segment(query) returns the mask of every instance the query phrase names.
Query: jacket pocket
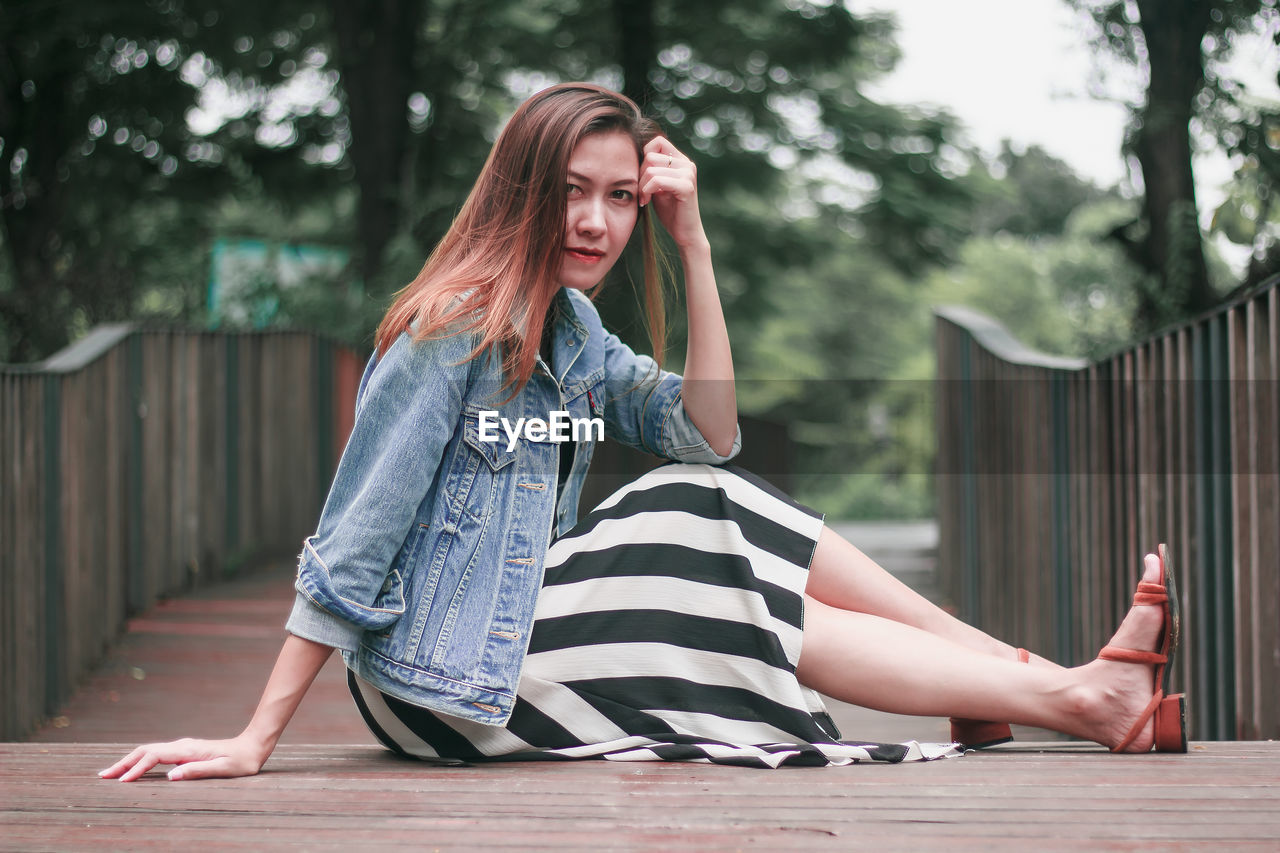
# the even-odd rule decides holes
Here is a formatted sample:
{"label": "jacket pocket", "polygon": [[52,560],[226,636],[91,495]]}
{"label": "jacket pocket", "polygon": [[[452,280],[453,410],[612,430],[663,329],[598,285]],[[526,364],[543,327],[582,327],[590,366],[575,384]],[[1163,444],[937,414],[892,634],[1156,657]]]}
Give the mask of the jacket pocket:
{"label": "jacket pocket", "polygon": [[490,410],[484,410],[486,416],[482,417],[481,411],[469,408],[463,414],[463,441],[482,458],[492,472],[496,472],[517,459],[522,439],[518,435],[509,452],[507,448],[512,441],[504,429],[499,414]]}
{"label": "jacket pocket", "polygon": [[402,575],[397,569],[392,569],[388,574],[374,604],[375,609],[402,616],[406,608]]}

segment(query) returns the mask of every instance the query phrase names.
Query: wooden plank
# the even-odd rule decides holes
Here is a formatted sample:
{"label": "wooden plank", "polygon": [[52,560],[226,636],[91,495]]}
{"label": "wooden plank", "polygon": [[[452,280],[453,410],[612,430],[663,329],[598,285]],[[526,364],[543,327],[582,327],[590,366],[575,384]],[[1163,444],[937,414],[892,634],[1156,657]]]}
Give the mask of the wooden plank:
{"label": "wooden plank", "polygon": [[98,556],[101,567],[99,590],[102,598],[104,641],[114,640],[127,615],[127,556],[128,542],[127,489],[130,405],[127,396],[127,355],[124,347],[117,347],[107,355],[103,393],[104,430],[107,449],[103,474],[104,480],[102,493],[103,509],[102,551]]}
{"label": "wooden plank", "polygon": [[14,737],[19,730],[28,687],[22,671],[23,662],[17,648],[19,614],[24,608],[26,585],[22,582],[21,557],[26,519],[22,512],[26,496],[23,487],[33,480],[33,472],[26,469],[22,448],[25,437],[21,415],[24,399],[21,377],[0,372],[0,561],[11,569],[0,572],[0,684],[11,685],[9,702],[0,702],[0,738]]}
{"label": "wooden plank", "polygon": [[1109,566],[1109,577],[1117,624],[1119,616],[1127,609],[1133,587],[1131,572],[1127,571],[1135,553],[1141,553],[1141,547],[1138,543],[1137,490],[1138,446],[1139,416],[1137,406],[1137,349],[1130,349],[1122,355],[1120,382],[1117,389],[1120,396],[1119,418],[1111,426],[1119,437],[1118,448],[1119,465],[1116,476],[1120,488],[1121,526],[1115,549],[1112,553]]}
{"label": "wooden plank", "polygon": [[1101,602],[1106,598],[1100,594],[1100,575],[1102,564],[1104,529],[1101,519],[1107,508],[1105,501],[1102,449],[1107,434],[1098,430],[1105,386],[1100,377],[1100,367],[1092,364],[1086,374],[1086,386],[1081,393],[1086,399],[1086,411],[1082,426],[1088,437],[1087,463],[1088,477],[1084,487],[1084,515],[1080,587],[1082,598],[1079,611],[1082,615],[1080,654],[1091,655],[1090,648],[1096,650],[1103,616]]}
{"label": "wooden plank", "polygon": [[1255,717],[1251,731],[1273,737],[1280,731],[1280,674],[1274,662],[1280,661],[1280,503],[1280,375],[1277,371],[1277,292],[1272,290],[1267,300],[1249,304],[1250,330],[1248,383],[1251,389],[1254,458],[1253,533],[1249,546],[1254,572],[1255,600],[1253,650],[1255,665]]}
{"label": "wooden plank", "polygon": [[[1180,561],[1184,583],[1182,590],[1182,612],[1188,612],[1185,585],[1187,562],[1197,560],[1194,520],[1196,511],[1196,488],[1194,386],[1195,378],[1192,333],[1184,327],[1174,335],[1178,351],[1177,384],[1182,391],[1178,405],[1178,453],[1181,471],[1179,503],[1176,531],[1173,544],[1177,549],[1175,558]],[[1193,660],[1192,655],[1182,655],[1179,671],[1173,674],[1173,687],[1183,689],[1191,683]]]}
{"label": "wooden plank", "polygon": [[[1257,437],[1266,450],[1262,471],[1265,476],[1265,491],[1259,505],[1261,518],[1259,564],[1265,567],[1266,575],[1261,590],[1263,601],[1262,623],[1269,627],[1260,645],[1272,662],[1280,662],[1280,292],[1273,288],[1266,296],[1265,311],[1267,331],[1264,342],[1260,337],[1259,370],[1265,369],[1269,397],[1264,407],[1260,427],[1265,430]],[[1280,663],[1271,667],[1264,686],[1267,715],[1260,723],[1259,730],[1271,738],[1280,738]]]}
{"label": "wooden plank", "polygon": [[262,774],[251,778],[173,784],[158,776],[130,785],[96,779],[93,772],[119,755],[120,745],[0,745],[0,828],[7,845],[63,850],[87,846],[168,847],[177,833],[185,843],[216,842],[219,847],[283,848],[300,844],[310,849],[400,844],[446,849],[501,847],[576,849],[847,849],[853,844],[885,849],[918,849],[924,845],[1013,851],[1050,840],[1056,849],[1101,849],[1198,844],[1272,850],[1280,829],[1276,744],[1199,744],[1189,756],[1115,757],[1096,750],[1041,745],[925,764],[766,771],[683,764],[601,762],[514,764],[443,768],[397,759],[376,748],[301,745],[281,747]]}
{"label": "wooden plank", "polygon": [[1257,612],[1257,591],[1250,543],[1254,537],[1253,471],[1256,471],[1256,443],[1252,440],[1251,383],[1247,377],[1250,367],[1250,332],[1246,312],[1236,309],[1226,313],[1228,375],[1239,378],[1228,383],[1229,422],[1227,427],[1230,452],[1230,484],[1233,509],[1230,519],[1232,540],[1237,546],[1232,549],[1231,580],[1234,617],[1231,629],[1234,642],[1235,690],[1236,718],[1231,721],[1236,737],[1250,737],[1245,731],[1256,728],[1250,721],[1260,717],[1259,698],[1255,691],[1257,683],[1255,639]]}
{"label": "wooden plank", "polygon": [[[1184,612],[1182,646],[1187,664],[1188,687],[1195,688],[1207,657],[1207,644],[1210,637],[1209,609],[1205,602],[1211,594],[1209,580],[1211,576],[1212,544],[1204,530],[1212,528],[1212,519],[1207,517],[1214,502],[1209,484],[1212,460],[1206,449],[1208,426],[1206,413],[1210,406],[1209,352],[1211,348],[1208,323],[1197,323],[1189,329],[1189,373],[1194,394],[1190,407],[1188,426],[1191,445],[1192,470],[1195,478],[1190,523],[1194,525],[1193,549],[1180,559],[1184,587],[1198,591],[1187,600],[1188,607]],[[1210,696],[1197,689],[1189,689],[1188,704],[1193,726],[1200,732],[1210,718]]]}
{"label": "wooden plank", "polygon": [[51,488],[51,473],[46,468],[44,421],[47,387],[42,376],[33,375],[18,378],[21,395],[18,403],[20,447],[18,451],[20,469],[17,479],[21,510],[16,538],[20,544],[15,561],[9,569],[17,575],[13,648],[18,657],[16,691],[18,703],[16,724],[23,733],[46,713],[45,697],[48,692],[50,650],[41,642],[34,650],[25,645],[34,637],[43,637],[43,615],[46,609],[46,587],[44,573],[46,530],[50,522],[43,510],[46,503],[46,494]]}

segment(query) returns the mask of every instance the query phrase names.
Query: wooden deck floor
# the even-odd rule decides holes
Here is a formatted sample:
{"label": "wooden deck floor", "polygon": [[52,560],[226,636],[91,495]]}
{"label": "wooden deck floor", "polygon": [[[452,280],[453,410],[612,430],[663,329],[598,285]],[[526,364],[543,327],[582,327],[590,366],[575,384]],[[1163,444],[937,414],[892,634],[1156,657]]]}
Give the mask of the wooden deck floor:
{"label": "wooden deck floor", "polygon": [[[221,736],[235,732],[249,716],[280,640],[290,595],[288,570],[258,576],[165,604],[139,620],[77,697],[28,744],[0,744],[0,849],[52,850],[170,848],[174,847],[348,849],[398,846],[431,849],[748,849],[827,848],[984,850],[1173,848],[1280,849],[1280,745],[1273,743],[1196,743],[1188,756],[1114,757],[1093,746],[1068,743],[1026,743],[930,764],[765,771],[683,764],[626,764],[601,762],[440,767],[398,759],[374,745],[345,692],[338,660],[331,661],[263,773],[250,779],[170,783],[158,772],[133,785],[100,780],[94,775],[138,742],[190,735]],[[943,721],[878,715],[845,706],[835,712],[846,734],[882,740],[945,738]]]}
{"label": "wooden deck floor", "polygon": [[118,745],[0,744],[0,847],[26,850],[232,848],[360,849],[399,846],[427,849],[755,849],[867,847],[880,850],[1174,849],[1277,848],[1280,830],[1275,744],[1198,744],[1189,756],[1114,757],[1091,749],[1025,747],[926,764],[767,771],[693,765],[594,762],[443,768],[398,759],[368,746],[300,745],[282,747],[259,776],[245,779],[170,784],[161,775],[130,784],[96,780],[93,773],[119,755]]}

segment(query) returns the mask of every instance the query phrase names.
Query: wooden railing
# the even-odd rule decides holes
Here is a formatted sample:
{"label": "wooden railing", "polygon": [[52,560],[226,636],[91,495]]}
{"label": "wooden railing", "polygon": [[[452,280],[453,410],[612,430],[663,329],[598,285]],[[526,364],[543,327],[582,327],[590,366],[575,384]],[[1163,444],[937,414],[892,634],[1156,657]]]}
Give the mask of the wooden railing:
{"label": "wooden railing", "polygon": [[1026,350],[991,321],[965,308],[937,311],[938,393],[937,397],[939,562],[942,584],[965,618],[1002,638],[1066,663],[1080,664],[1094,657],[1127,610],[1143,555],[1165,541],[1172,547],[1182,608],[1182,652],[1172,686],[1189,693],[1193,737],[1203,739],[1280,738],[1280,415],[1277,390],[1280,292],[1274,281],[1259,293],[1095,363],[1057,359]]}
{"label": "wooden railing", "polygon": [[144,610],[159,598],[234,571],[242,564],[296,551],[314,523],[350,424],[361,364],[353,352],[306,333],[235,334],[136,330],[128,326],[99,327],[83,340],[40,365],[0,366],[0,741],[20,738],[61,703],[134,613]]}

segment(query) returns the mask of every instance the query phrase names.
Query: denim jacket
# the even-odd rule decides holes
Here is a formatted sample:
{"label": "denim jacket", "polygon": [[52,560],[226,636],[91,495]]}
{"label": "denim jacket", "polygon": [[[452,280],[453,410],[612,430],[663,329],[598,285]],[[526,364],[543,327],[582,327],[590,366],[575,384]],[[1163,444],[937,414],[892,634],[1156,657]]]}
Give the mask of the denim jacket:
{"label": "denim jacket", "polygon": [[[552,337],[552,372],[542,359],[524,390],[508,401],[494,357],[468,358],[477,340],[469,332],[416,343],[404,334],[382,355],[370,359],[359,386],[354,425],[314,534],[306,540],[298,564],[296,601],[286,627],[293,634],[339,648],[348,667],[383,691],[416,705],[483,723],[504,725],[511,713],[543,576],[543,560],[554,531],[561,535],[576,523],[578,499],[594,447],[590,439],[569,444],[519,437],[512,446],[500,427],[497,441],[486,441],[485,422],[493,411],[514,425],[519,417],[547,419],[552,411],[567,411],[573,418],[603,418],[607,438],[677,461],[722,463],[740,450],[740,432],[728,457],[716,454],[682,409],[680,376],[658,370],[652,359],[635,353],[603,328],[594,306],[580,292],[564,289],[556,297],[561,310]],[[577,448],[571,472],[557,502],[559,453]]]}

